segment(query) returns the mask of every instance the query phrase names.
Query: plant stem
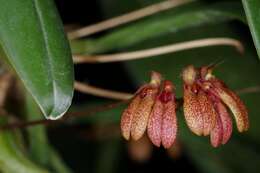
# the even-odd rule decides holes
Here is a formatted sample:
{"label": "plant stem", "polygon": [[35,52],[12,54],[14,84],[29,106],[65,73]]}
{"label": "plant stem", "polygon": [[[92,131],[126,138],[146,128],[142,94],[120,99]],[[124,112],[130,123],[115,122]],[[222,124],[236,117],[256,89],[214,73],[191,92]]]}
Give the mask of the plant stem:
{"label": "plant stem", "polygon": [[124,101],[120,101],[110,104],[112,103],[99,106],[93,108],[89,108],[85,110],[76,112],[69,112],[62,118],[58,120],[51,120],[43,119],[30,121],[24,122],[16,120],[16,121],[2,126],[0,127],[0,131],[3,130],[7,130],[21,128],[25,128],[37,125],[50,125],[60,123],[71,118],[76,117],[89,116],[94,114],[100,112],[112,109],[117,107],[123,104],[128,102],[130,100],[122,100]]}
{"label": "plant stem", "polygon": [[212,46],[223,45],[232,46],[236,48],[240,53],[242,53],[244,49],[242,44],[240,41],[230,38],[205,38],[207,39],[202,39],[189,41],[165,46],[158,47],[150,49],[143,50],[130,52],[121,53],[104,55],[92,55],[94,56],[88,55],[75,55],[73,56],[73,60],[75,64],[86,63],[104,63],[113,62],[126,61],[138,59],[148,58],[154,56],[166,54],[180,51],[190,49],[203,47]]}
{"label": "plant stem", "polygon": [[103,21],[99,23],[81,28],[74,31],[69,32],[68,35],[69,39],[75,39],[86,36],[103,31],[120,25],[134,21],[147,16],[152,15],[159,12],[164,11],[177,6],[190,2],[194,1],[192,0],[169,0],[162,2],[148,6],[144,8],[119,16],[108,20]]}
{"label": "plant stem", "polygon": [[259,93],[260,91],[260,86],[251,86],[253,87],[244,88],[236,91],[236,93],[240,95],[252,93]]}
{"label": "plant stem", "polygon": [[74,85],[75,90],[79,91],[83,93],[90,94],[96,96],[108,98],[113,99],[124,100],[128,100],[133,97],[133,94],[120,92],[116,91],[113,91],[105,89],[99,88],[86,84],[76,81],[75,80]]}

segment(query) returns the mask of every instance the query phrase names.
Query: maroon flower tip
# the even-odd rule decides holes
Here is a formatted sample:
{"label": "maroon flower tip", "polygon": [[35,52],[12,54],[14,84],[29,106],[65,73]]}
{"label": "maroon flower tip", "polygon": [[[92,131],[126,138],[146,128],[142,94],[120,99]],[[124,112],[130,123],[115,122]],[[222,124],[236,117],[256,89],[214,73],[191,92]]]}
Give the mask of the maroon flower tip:
{"label": "maroon flower tip", "polygon": [[163,90],[159,96],[159,98],[161,102],[166,103],[174,99],[173,89],[175,88],[171,81],[165,80],[163,84]]}

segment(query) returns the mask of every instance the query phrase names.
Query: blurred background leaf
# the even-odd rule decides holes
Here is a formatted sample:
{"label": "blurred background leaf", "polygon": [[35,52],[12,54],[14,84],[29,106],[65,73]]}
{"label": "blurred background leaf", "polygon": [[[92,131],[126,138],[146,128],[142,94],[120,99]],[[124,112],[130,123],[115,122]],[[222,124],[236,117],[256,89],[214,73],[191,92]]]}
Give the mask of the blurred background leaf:
{"label": "blurred background leaf", "polygon": [[[1,172],[6,173],[15,173],[13,172],[22,173],[48,173],[48,171],[36,165],[29,160],[26,156],[22,148],[21,149],[21,144],[18,138],[20,132],[16,131],[7,131],[5,132],[1,132],[0,135],[0,168]],[[1,124],[4,124],[6,121],[5,117],[1,117]],[[3,116],[5,115],[0,115]]]}

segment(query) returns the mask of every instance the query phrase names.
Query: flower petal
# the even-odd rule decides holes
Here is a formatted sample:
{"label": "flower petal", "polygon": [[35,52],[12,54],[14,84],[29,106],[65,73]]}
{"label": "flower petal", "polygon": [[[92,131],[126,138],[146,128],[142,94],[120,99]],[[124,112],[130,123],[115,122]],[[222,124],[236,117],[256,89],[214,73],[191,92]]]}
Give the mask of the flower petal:
{"label": "flower petal", "polygon": [[149,119],[148,126],[147,130],[148,136],[153,144],[158,147],[160,147],[161,143],[161,128],[162,122],[163,106],[162,102],[158,99],[156,99],[156,101],[154,105],[151,113]]}
{"label": "flower petal", "polygon": [[240,130],[241,128],[240,132],[245,131],[247,131],[249,127],[249,124],[248,111],[245,105],[241,99],[232,91],[228,89],[227,90],[227,91],[232,97],[236,102],[238,104],[240,111],[237,116],[241,116],[241,118],[236,118],[238,119],[242,119],[239,121],[242,121],[238,124],[237,122],[237,127],[240,123],[241,125],[239,126],[243,126],[243,131],[241,127]]}
{"label": "flower petal", "polygon": [[124,111],[121,118],[121,132],[123,136],[126,140],[129,140],[130,136],[131,127],[133,116],[138,107],[141,100],[140,95],[139,97],[138,95],[134,97],[129,105]]}
{"label": "flower petal", "polygon": [[150,87],[151,88],[146,87],[148,88],[144,88],[143,91],[141,91],[140,95],[144,96],[143,97],[141,100],[139,105],[134,115],[133,116],[131,127],[131,135],[134,140],[136,140],[140,139],[143,135],[147,127],[148,121],[149,116],[152,110],[152,108],[154,104],[156,95],[158,91],[158,88],[154,88]]}
{"label": "flower petal", "polygon": [[201,135],[203,134],[203,117],[201,113],[201,107],[197,97],[197,94],[192,92],[192,90],[190,86],[186,85],[184,85],[184,93],[183,100],[184,98],[183,108],[185,119],[188,126],[192,132],[200,136]]}
{"label": "flower petal", "polygon": [[175,111],[176,107],[175,101],[174,99],[164,104],[164,112],[162,122],[162,130],[161,132],[162,144],[164,147],[165,148],[170,148],[173,144],[175,141],[177,133],[177,126],[176,109]]}
{"label": "flower petal", "polygon": [[221,120],[219,115],[217,115],[216,118],[216,123],[214,129],[211,131],[210,136],[211,144],[213,147],[217,147],[222,143],[223,137],[223,129]]}
{"label": "flower petal", "polygon": [[205,136],[209,135],[211,130],[214,128],[216,119],[216,112],[214,108],[214,106],[212,102],[205,92],[200,90],[198,93],[198,100],[200,104],[201,109],[201,113],[203,117],[203,135]]}
{"label": "flower petal", "polygon": [[223,135],[222,144],[228,143],[226,142],[230,139],[232,132],[232,121],[226,108],[221,102],[219,102],[216,104],[216,108],[219,116],[220,117],[223,129]]}
{"label": "flower petal", "polygon": [[232,91],[227,88],[221,87],[215,87],[215,90],[223,102],[227,105],[234,115],[236,121],[237,127],[239,132],[242,132],[248,130],[249,127],[248,112],[244,104],[236,94]]}

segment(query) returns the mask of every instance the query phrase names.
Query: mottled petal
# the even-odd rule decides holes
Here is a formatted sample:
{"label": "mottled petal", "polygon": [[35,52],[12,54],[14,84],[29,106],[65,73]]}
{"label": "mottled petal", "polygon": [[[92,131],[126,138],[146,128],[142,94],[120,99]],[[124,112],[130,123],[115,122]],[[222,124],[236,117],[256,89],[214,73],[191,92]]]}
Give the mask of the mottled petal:
{"label": "mottled petal", "polygon": [[141,100],[140,96],[135,96],[132,100],[128,107],[125,109],[122,115],[121,120],[121,132],[123,136],[126,140],[129,140],[130,136],[131,127],[133,116],[138,107]]}
{"label": "mottled petal", "polygon": [[192,90],[190,86],[184,85],[184,93],[183,100],[184,98],[183,108],[185,119],[188,126],[192,132],[200,136],[201,135],[203,134],[203,117],[201,113],[201,107],[199,102],[197,98],[197,94],[192,92]]}
{"label": "mottled petal", "polygon": [[164,107],[164,111],[162,117],[162,123],[161,136],[162,144],[164,147],[165,148],[170,148],[173,144],[175,141],[177,133],[177,124],[176,111],[176,107],[175,96],[173,92],[174,88],[173,84],[170,81],[166,80],[165,80],[163,84],[163,90],[159,97]]}
{"label": "mottled petal", "polygon": [[239,106],[241,117],[240,119],[242,119],[242,122],[241,122],[243,125],[243,131],[242,128],[240,132],[245,131],[247,131],[249,127],[249,124],[248,111],[245,105],[241,99],[232,91],[228,89],[227,90],[227,91],[237,103]]}
{"label": "mottled petal", "polygon": [[176,138],[177,132],[177,126],[176,109],[175,111],[176,107],[175,101],[174,99],[164,104],[164,111],[165,111],[163,115],[162,126],[161,139],[162,137],[162,144],[164,147],[165,148],[170,148],[173,144]]}
{"label": "mottled petal", "polygon": [[161,82],[161,75],[157,72],[152,72],[151,75],[151,79],[149,84],[147,84],[143,85],[138,91],[137,90],[136,97],[141,100],[138,101],[138,106],[132,108],[129,110],[133,109],[135,111],[130,111],[130,113],[127,111],[124,112],[124,116],[122,118],[121,126],[123,127],[122,130],[123,136],[127,139],[129,139],[130,135],[135,140],[137,140],[141,138],[145,131],[148,123],[148,119],[150,114],[152,110],[153,104],[154,106],[156,96],[159,90]]}
{"label": "mottled petal", "polygon": [[158,147],[160,147],[161,143],[161,129],[162,121],[163,107],[162,102],[158,99],[157,98],[153,108],[149,118],[148,126],[147,130],[148,136],[153,144]]}
{"label": "mottled petal", "polygon": [[136,140],[140,139],[143,135],[147,127],[148,121],[149,116],[152,110],[152,108],[154,104],[156,95],[158,91],[158,89],[156,88],[144,88],[140,95],[144,96],[142,97],[139,105],[133,117],[131,127],[131,135],[134,140]]}
{"label": "mottled petal", "polygon": [[217,102],[219,103],[216,103],[216,109],[220,118],[222,124],[223,130],[223,135],[222,144],[228,143],[226,142],[230,139],[232,132],[232,121],[226,108],[221,102]]}
{"label": "mottled petal", "polygon": [[214,108],[214,106],[212,102],[205,92],[203,91],[199,91],[198,94],[198,100],[200,104],[201,109],[201,113],[203,117],[203,135],[205,136],[209,135],[212,129],[214,128],[216,119],[216,112]]}
{"label": "mottled petal", "polygon": [[215,87],[215,90],[216,92],[224,103],[227,105],[234,115],[236,122],[239,133],[240,132],[246,131],[249,127],[248,112],[244,104],[236,94],[232,91],[226,88],[222,87]]}
{"label": "mottled petal", "polygon": [[211,145],[214,147],[218,147],[222,142],[223,138],[223,130],[222,123],[219,115],[218,117],[217,115],[216,119],[216,123],[214,129],[211,131],[210,136]]}

